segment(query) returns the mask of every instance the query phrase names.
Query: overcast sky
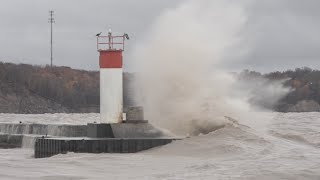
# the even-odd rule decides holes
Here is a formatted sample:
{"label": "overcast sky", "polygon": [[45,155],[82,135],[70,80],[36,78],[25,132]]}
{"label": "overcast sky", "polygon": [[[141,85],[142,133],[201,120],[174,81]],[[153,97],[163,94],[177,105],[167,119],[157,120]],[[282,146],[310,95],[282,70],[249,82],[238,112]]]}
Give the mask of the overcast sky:
{"label": "overcast sky", "polygon": [[[95,34],[101,31],[106,31],[110,27],[116,32],[127,32],[130,36],[125,54],[126,61],[130,61],[130,54],[134,45],[142,39],[154,21],[164,10],[178,6],[184,0],[66,0],[1,0],[0,11],[0,61],[44,65],[50,63],[50,27],[48,23],[49,9],[54,10],[56,22],[54,26],[54,64],[61,66],[70,66],[74,68],[94,70],[98,70],[98,54],[96,50],[96,43]],[[247,21],[243,34],[247,42],[251,44],[250,52],[239,61],[228,66],[231,70],[240,70],[246,68],[265,72],[305,66],[320,69],[320,49],[320,1],[316,0],[253,0],[246,9]],[[131,70],[127,65],[126,69]]]}

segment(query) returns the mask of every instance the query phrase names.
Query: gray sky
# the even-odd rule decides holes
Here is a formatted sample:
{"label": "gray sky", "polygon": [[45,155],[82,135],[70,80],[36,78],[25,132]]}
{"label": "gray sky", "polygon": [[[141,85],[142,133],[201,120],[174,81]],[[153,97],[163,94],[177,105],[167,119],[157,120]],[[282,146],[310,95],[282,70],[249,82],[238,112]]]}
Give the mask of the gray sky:
{"label": "gray sky", "polygon": [[[54,64],[61,66],[70,66],[74,68],[94,70],[98,70],[98,54],[96,50],[96,43],[95,34],[101,31],[106,31],[110,27],[116,32],[127,32],[131,38],[128,42],[125,57],[128,57],[135,43],[142,39],[155,18],[168,8],[173,8],[184,0],[93,0],[13,0],[1,0],[0,13],[0,61],[37,64],[42,65],[49,64],[50,58],[48,11],[51,9],[55,10],[54,39]],[[253,45],[248,54],[240,61],[229,66],[230,69],[239,70],[246,68],[264,71],[280,70],[304,66],[308,66],[312,68],[320,68],[318,61],[320,57],[320,1],[316,0],[252,0],[252,4],[246,8],[248,19],[244,32],[247,42]]]}
{"label": "gray sky", "polygon": [[319,61],[320,59],[320,1],[316,0],[263,0],[257,1],[254,4],[248,11],[248,25],[247,29],[248,37],[255,45],[244,63],[248,67],[255,67],[261,70],[271,70],[291,68],[306,66],[319,69],[320,65]]}

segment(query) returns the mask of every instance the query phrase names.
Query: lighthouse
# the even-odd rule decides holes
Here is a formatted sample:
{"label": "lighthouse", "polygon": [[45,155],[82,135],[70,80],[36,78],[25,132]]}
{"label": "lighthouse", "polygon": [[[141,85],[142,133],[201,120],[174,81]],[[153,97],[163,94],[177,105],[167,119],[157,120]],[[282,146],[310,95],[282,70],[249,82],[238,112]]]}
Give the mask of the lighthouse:
{"label": "lighthouse", "polygon": [[[124,50],[124,41],[129,38],[127,34],[116,36],[110,31],[104,36],[99,33],[97,35],[97,50],[99,53],[100,77],[100,109],[101,119],[100,123],[94,122],[90,122],[86,125],[62,125],[59,129],[64,129],[64,131],[59,131],[58,135],[48,130],[58,126],[48,124],[39,126],[45,128],[40,131],[46,135],[41,138],[35,137],[35,142],[34,147],[35,151],[34,158],[40,158],[49,157],[57,154],[70,152],[85,153],[133,153],[159,146],[164,145],[181,138],[174,137],[166,132],[154,126],[144,119],[142,106],[137,106],[133,103],[129,104],[126,99],[125,108],[126,117],[124,122],[122,117],[123,111],[123,60],[122,53]],[[25,124],[9,124],[20,129],[26,128]],[[128,86],[128,78],[125,82],[126,90]],[[0,123],[0,131],[7,128],[2,128]],[[127,97],[129,91],[125,91]],[[30,123],[30,128],[34,125]],[[55,137],[46,137],[50,135]]]}
{"label": "lighthouse", "polygon": [[118,35],[113,35],[110,29],[107,36],[102,36],[99,34],[97,34],[97,50],[99,53],[100,79],[100,109],[101,123],[110,124],[117,123],[121,123],[123,119],[122,117],[123,111],[123,58],[122,53],[124,50],[124,43],[125,39],[129,39],[128,34]]}

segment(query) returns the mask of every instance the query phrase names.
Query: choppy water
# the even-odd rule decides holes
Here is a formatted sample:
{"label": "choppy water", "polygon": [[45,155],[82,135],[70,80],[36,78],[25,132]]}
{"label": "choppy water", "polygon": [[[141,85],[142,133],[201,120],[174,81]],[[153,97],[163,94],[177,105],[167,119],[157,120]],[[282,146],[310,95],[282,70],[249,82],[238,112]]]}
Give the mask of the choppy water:
{"label": "choppy water", "polygon": [[[256,113],[237,118],[239,123],[232,124],[206,135],[202,135],[175,142],[165,146],[134,154],[79,154],[69,153],[65,155],[59,155],[44,159],[35,159],[31,157],[34,152],[30,149],[0,149],[0,179],[119,179],[235,179],[320,179],[320,113]],[[99,117],[97,114],[78,114],[14,115],[0,114],[0,121],[7,122],[36,122],[75,123],[82,124],[93,121],[98,121]]]}

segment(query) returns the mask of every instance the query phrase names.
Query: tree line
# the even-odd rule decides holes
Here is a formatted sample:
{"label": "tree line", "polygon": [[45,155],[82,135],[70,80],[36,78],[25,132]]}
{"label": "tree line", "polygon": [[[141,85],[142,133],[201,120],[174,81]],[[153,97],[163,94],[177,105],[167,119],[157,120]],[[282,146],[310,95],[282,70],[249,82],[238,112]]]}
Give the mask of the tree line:
{"label": "tree line", "polygon": [[99,74],[95,71],[74,70],[68,67],[54,67],[46,66],[44,67],[25,64],[20,64],[4,63],[0,62],[0,89],[2,96],[5,96],[15,94],[25,96],[29,96],[36,95],[62,105],[63,106],[71,110],[71,112],[81,112],[81,108],[95,107],[99,107]]}
{"label": "tree line", "polygon": [[297,104],[298,102],[305,101],[314,101],[320,105],[320,71],[318,70],[312,69],[308,67],[303,67],[301,68],[297,68],[293,70],[279,71],[272,72],[264,74],[255,71],[245,70],[240,73],[240,76],[251,77],[260,77],[265,78],[272,81],[282,80],[285,87],[291,88],[291,91],[278,102],[277,106],[273,108],[278,111],[283,111],[284,106]]}
{"label": "tree line", "polygon": [[[99,112],[100,97],[99,88],[99,71],[93,71],[77,70],[67,67],[33,66],[35,65],[6,63],[0,62],[0,100],[4,97],[10,100],[14,101],[14,95],[27,98],[35,95],[60,105],[69,109],[69,112]],[[245,70],[235,75],[239,78],[263,78],[272,81],[282,80],[285,86],[291,88],[291,91],[280,100],[272,109],[283,112],[283,108],[288,105],[293,105],[304,100],[311,100],[320,104],[320,71],[305,67],[291,70],[271,72],[264,74],[255,71]],[[132,97],[132,83],[135,75],[131,73],[124,73],[124,105],[130,105],[134,104]]]}

